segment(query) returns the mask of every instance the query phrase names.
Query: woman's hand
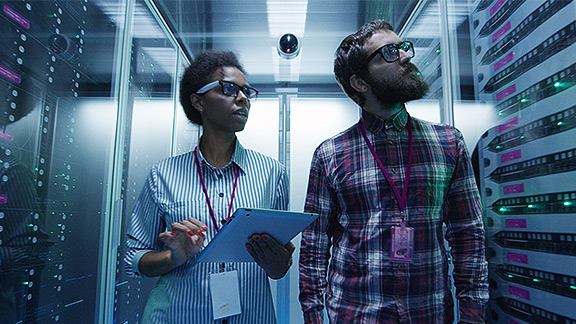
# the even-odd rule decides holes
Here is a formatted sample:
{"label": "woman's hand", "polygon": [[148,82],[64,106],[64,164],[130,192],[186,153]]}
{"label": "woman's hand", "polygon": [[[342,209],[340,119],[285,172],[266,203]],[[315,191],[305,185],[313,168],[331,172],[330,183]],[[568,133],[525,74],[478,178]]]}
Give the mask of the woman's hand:
{"label": "woman's hand", "polygon": [[283,246],[273,238],[267,234],[254,234],[248,238],[248,242],[246,245],[247,250],[259,266],[264,269],[270,278],[275,279],[279,279],[283,277],[289,269],[292,263],[292,254],[295,249],[294,243],[290,242]]}
{"label": "woman's hand", "polygon": [[162,232],[159,237],[167,246],[171,252],[170,258],[175,268],[181,265],[198,254],[202,247],[205,237],[206,236],[202,233],[208,229],[205,224],[196,219],[192,218],[178,223],[173,223],[171,232]]}

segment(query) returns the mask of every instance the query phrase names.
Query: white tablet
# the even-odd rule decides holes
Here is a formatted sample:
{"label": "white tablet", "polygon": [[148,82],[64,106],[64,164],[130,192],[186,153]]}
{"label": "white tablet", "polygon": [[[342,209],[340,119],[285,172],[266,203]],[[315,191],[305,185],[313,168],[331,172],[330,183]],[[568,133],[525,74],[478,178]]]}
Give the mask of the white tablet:
{"label": "white tablet", "polygon": [[319,216],[315,214],[264,209],[244,208],[239,208],[234,213],[227,224],[225,224],[209,243],[200,253],[196,258],[196,262],[255,262],[246,249],[246,244],[250,236],[257,233],[266,233],[276,239],[280,244],[285,245],[315,220]]}

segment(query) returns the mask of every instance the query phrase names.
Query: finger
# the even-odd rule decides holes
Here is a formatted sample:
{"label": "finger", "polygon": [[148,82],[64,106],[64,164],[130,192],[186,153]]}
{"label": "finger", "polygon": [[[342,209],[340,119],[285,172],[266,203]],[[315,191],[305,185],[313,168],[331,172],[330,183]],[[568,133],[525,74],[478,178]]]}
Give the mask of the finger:
{"label": "finger", "polygon": [[200,221],[194,221],[194,219],[187,219],[189,220],[185,220],[180,223],[181,224],[185,226],[190,230],[191,230],[195,233],[199,233],[198,232],[203,230],[203,227],[206,227],[200,222],[201,223],[197,223]]}
{"label": "finger", "polygon": [[295,246],[291,241],[289,242],[284,246],[288,251],[291,256],[295,250]]}
{"label": "finger", "polygon": [[190,218],[185,221],[187,221],[193,224],[201,229],[205,231],[208,229],[206,225],[207,224],[205,224],[199,220],[195,218]]}
{"label": "finger", "polygon": [[266,253],[274,256],[278,256],[287,253],[286,249],[281,245],[273,238],[267,234],[261,234],[260,239],[259,238],[258,243],[261,249]]}
{"label": "finger", "polygon": [[263,260],[261,259],[265,258],[265,254],[262,248],[259,243],[260,239],[259,236],[255,236],[253,235],[249,241],[248,243],[251,248],[252,251],[256,256],[258,260]]}
{"label": "finger", "polygon": [[254,260],[254,261],[258,262],[260,260],[257,255],[252,246],[250,243],[247,243],[246,246],[246,248],[249,254],[251,255]]}
{"label": "finger", "polygon": [[162,232],[161,234],[160,232],[159,238],[161,241],[167,244],[169,244],[174,238],[176,234],[172,232]]}

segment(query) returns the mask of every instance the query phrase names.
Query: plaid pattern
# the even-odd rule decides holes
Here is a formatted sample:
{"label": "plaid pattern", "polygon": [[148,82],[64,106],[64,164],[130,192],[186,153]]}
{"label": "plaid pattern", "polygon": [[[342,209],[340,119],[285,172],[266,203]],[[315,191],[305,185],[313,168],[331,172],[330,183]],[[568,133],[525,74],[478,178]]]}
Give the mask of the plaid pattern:
{"label": "plaid pattern", "polygon": [[[488,299],[487,269],[480,201],[469,157],[461,133],[453,127],[428,122],[411,117],[403,110],[391,120],[386,121],[363,111],[361,122],[367,131],[367,135],[399,191],[403,190],[408,154],[407,118],[411,118],[414,132],[412,176],[409,183],[407,203],[407,225],[415,229],[414,262],[407,264],[390,263],[390,227],[400,224],[400,210],[394,194],[367,146],[357,125],[324,142],[317,148],[312,161],[305,207],[305,211],[319,214],[320,218],[303,232],[300,255],[300,299],[306,323],[323,323],[323,309],[325,304],[331,323],[451,323],[453,319],[453,304],[449,281],[449,262],[453,262],[457,298],[460,302],[460,320],[464,323],[483,323],[485,307]],[[451,251],[447,251],[445,241],[451,246]]]}

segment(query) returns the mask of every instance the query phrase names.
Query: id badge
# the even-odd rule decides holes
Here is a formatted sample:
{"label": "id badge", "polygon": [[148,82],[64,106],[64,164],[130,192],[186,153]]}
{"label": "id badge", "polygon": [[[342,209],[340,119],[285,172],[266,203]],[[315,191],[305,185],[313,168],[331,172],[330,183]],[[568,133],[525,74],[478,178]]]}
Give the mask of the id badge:
{"label": "id badge", "polygon": [[238,272],[235,269],[234,271],[230,271],[210,274],[210,288],[212,304],[212,308],[214,316],[214,320],[239,314],[241,313]]}
{"label": "id badge", "polygon": [[413,261],[414,237],[414,227],[398,226],[391,226],[391,262],[408,263]]}

